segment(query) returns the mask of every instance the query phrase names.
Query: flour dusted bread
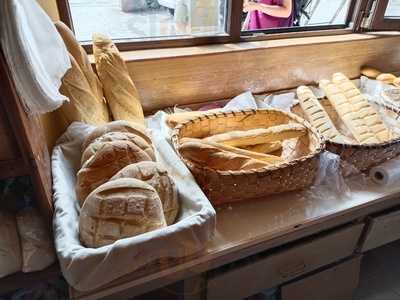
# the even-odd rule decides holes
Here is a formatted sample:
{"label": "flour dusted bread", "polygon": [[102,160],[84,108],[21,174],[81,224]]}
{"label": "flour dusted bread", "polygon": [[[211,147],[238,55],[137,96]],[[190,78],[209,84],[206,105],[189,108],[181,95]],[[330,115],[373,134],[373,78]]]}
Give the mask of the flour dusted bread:
{"label": "flour dusted bread", "polygon": [[307,129],[302,125],[293,123],[293,124],[278,125],[268,128],[262,128],[254,129],[243,131],[233,131],[215,135],[202,139],[206,142],[212,142],[234,147],[240,147],[249,146],[271,142],[281,141],[286,139],[297,138],[302,136],[307,133]]}
{"label": "flour dusted bread", "polygon": [[333,74],[332,82],[336,84],[348,100],[350,104],[353,109],[353,113],[359,116],[364,122],[368,127],[375,137],[379,142],[385,142],[391,139],[391,134],[384,124],[380,116],[371,105],[368,101],[361,93],[351,80],[348,79],[344,74],[340,73]]}
{"label": "flour dusted bread", "polygon": [[155,230],[166,227],[166,223],[162,208],[162,203],[155,189],[148,184],[142,181],[130,178],[121,178],[106,183],[100,186],[89,195],[81,210],[79,221],[79,233],[81,242],[87,247],[95,248],[114,243],[117,240],[134,236]]}
{"label": "flour dusted bread", "polygon": [[89,158],[93,156],[102,145],[103,143],[117,141],[127,141],[131,142],[137,146],[149,155],[152,160],[155,160],[155,156],[154,151],[151,145],[141,137],[137,135],[127,132],[110,132],[103,135],[96,139],[91,143],[87,147],[82,154],[81,163],[82,166]]}
{"label": "flour dusted bread", "polygon": [[247,156],[237,154],[227,151],[222,150],[197,139],[188,139],[182,141],[179,147],[179,151],[183,157],[197,165],[210,168],[211,169],[223,171],[227,171],[248,170],[261,168],[270,165],[263,161],[254,159]]}
{"label": "flour dusted bread", "polygon": [[85,163],[79,171],[77,175],[76,193],[81,206],[88,195],[96,188],[110,179],[114,175],[123,168],[128,165],[142,161],[151,161],[150,157],[147,153],[131,142],[127,141],[115,141],[102,144],[95,154],[87,161]]}
{"label": "flour dusted bread", "polygon": [[328,140],[335,141],[333,142],[343,143],[348,140],[341,134],[339,132],[322,106],[319,101],[313,93],[310,88],[305,86],[301,86],[297,88],[297,94],[299,101],[301,107],[310,123],[319,130],[320,133]]}
{"label": "flour dusted bread", "polygon": [[117,121],[110,122],[101,126],[99,126],[92,131],[85,140],[82,146],[82,149],[86,149],[94,140],[109,132],[126,132],[134,134],[142,138],[151,145],[151,140],[147,134],[145,127],[139,124],[129,122],[127,121],[119,120]]}
{"label": "flour dusted bread", "polygon": [[169,225],[173,224],[179,211],[178,195],[176,187],[172,179],[168,174],[166,170],[157,163],[149,161],[145,161],[127,166],[120,171],[109,180],[113,180],[123,178],[132,178],[144,181],[153,187],[157,192],[162,203],[165,218],[168,226]]}
{"label": "flour dusted bread", "polygon": [[378,140],[365,123],[360,112],[354,111],[347,98],[337,86],[333,83],[328,80],[321,80],[319,86],[324,91],[333,107],[340,117],[353,136],[358,142],[362,144],[371,143],[378,143]]}
{"label": "flour dusted bread", "polygon": [[93,52],[95,59],[97,72],[103,85],[104,93],[112,113],[114,120],[126,120],[144,125],[144,116],[139,94],[130,76],[128,69],[124,60],[121,56],[117,48],[110,38],[101,34],[95,33],[93,36]]}

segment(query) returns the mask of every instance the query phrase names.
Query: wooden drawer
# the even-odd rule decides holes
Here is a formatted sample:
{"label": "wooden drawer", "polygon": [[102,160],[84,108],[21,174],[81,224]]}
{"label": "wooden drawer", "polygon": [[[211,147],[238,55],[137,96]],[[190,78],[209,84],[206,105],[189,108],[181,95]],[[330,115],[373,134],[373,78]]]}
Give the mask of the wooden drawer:
{"label": "wooden drawer", "polygon": [[[328,269],[283,286],[281,290],[281,300],[338,300],[351,300],[359,282],[360,267],[361,261],[361,256],[357,256],[357,257],[350,259]],[[336,284],[332,284],[333,281]]]}
{"label": "wooden drawer", "polygon": [[400,239],[400,210],[398,210],[393,212],[383,215],[377,217],[371,218],[368,224],[367,230],[361,247],[361,251],[364,252],[378,247],[394,241]]}
{"label": "wooden drawer", "polygon": [[270,288],[288,281],[296,277],[307,273],[318,268],[349,256],[354,252],[362,231],[364,224],[357,224],[342,228],[332,232],[283,250],[261,258],[253,262],[246,263],[242,265],[218,274],[210,275],[207,281],[207,300],[228,299],[242,299],[260,292],[265,289]]}

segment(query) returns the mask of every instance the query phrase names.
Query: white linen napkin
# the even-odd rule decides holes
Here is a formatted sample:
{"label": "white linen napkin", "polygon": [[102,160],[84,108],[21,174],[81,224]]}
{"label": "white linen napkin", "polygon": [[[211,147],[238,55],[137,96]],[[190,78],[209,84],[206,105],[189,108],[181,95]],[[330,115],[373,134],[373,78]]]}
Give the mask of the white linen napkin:
{"label": "white linen napkin", "polygon": [[30,114],[50,112],[58,108],[67,98],[59,93],[62,78],[71,65],[66,47],[51,20],[38,4],[36,0],[0,0],[0,33],[1,45],[18,93],[22,101],[26,112]]}

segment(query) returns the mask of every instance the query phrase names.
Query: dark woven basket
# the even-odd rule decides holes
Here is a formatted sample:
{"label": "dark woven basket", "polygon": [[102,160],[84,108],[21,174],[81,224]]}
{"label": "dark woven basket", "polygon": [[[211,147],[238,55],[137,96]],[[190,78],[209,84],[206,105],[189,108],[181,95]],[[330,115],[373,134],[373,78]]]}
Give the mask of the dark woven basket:
{"label": "dark woven basket", "polygon": [[[400,155],[400,137],[387,142],[363,145],[357,144],[343,144],[330,141],[326,141],[326,150],[339,155],[343,161],[352,167],[344,172],[344,175],[351,175],[356,171],[365,172],[387,160],[394,158]],[[337,128],[339,128],[343,125],[339,117],[327,99],[324,99],[320,101],[325,110]],[[390,106],[382,105],[386,114],[389,114],[392,119],[400,120],[400,114],[398,110]],[[299,104],[292,108],[292,112],[304,118],[304,114]]]}
{"label": "dark woven basket", "polygon": [[[224,113],[220,112],[198,117],[177,126],[174,130],[172,138],[174,146],[181,158],[189,168],[199,184],[211,202],[215,205],[231,202],[242,201],[247,199],[263,197],[272,194],[302,189],[312,184],[318,171],[320,154],[324,147],[323,140],[316,130],[301,118],[293,114],[273,109],[261,109],[259,110],[246,110]],[[220,171],[197,165],[183,157],[178,151],[181,138],[187,137],[196,138],[202,138],[215,134],[236,130],[246,130],[258,128],[265,128],[288,123],[299,123],[306,127],[309,132],[306,136],[309,148],[313,148],[305,155],[292,161],[274,166],[270,166],[258,169],[242,171]]]}

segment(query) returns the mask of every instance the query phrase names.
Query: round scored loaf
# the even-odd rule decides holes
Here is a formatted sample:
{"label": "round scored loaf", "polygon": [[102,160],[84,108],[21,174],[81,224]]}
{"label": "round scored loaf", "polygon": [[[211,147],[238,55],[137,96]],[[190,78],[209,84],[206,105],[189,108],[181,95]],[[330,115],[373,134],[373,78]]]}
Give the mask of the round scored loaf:
{"label": "round scored loaf", "polygon": [[136,179],[128,178],[122,178],[116,180],[110,181],[100,186],[91,193],[87,198],[81,210],[79,221],[79,232],[81,242],[87,247],[95,248],[110,244],[120,239],[131,237],[151,231],[166,227],[166,223],[162,208],[161,201],[155,189],[145,182]]}
{"label": "round scored loaf", "polygon": [[107,133],[112,132],[126,132],[134,134],[142,138],[151,145],[152,143],[151,138],[147,135],[145,127],[139,124],[121,120],[117,121],[114,121],[98,127],[93,130],[87,137],[82,145],[82,149],[86,149],[94,140]]}
{"label": "round scored loaf", "polygon": [[135,144],[149,155],[151,159],[155,161],[155,156],[154,151],[150,143],[149,143],[141,137],[137,135],[127,132],[109,132],[95,139],[92,143],[87,146],[82,155],[81,162],[82,166],[89,158],[93,156],[102,145],[102,144],[106,142],[119,141],[129,141]]}
{"label": "round scored loaf", "polygon": [[77,177],[76,192],[80,205],[82,205],[88,195],[95,189],[102,184],[108,181],[110,178],[127,165],[142,161],[151,161],[150,157],[147,153],[131,142],[127,141],[114,141],[102,144],[95,154],[87,161],[85,163],[79,171]]}
{"label": "round scored loaf", "polygon": [[168,174],[166,170],[157,163],[149,161],[144,161],[139,163],[128,165],[111,178],[112,181],[121,178],[133,178],[144,181],[152,186],[157,191],[163,206],[164,215],[168,226],[174,223],[178,213],[179,209],[178,195],[176,187],[172,179]]}

